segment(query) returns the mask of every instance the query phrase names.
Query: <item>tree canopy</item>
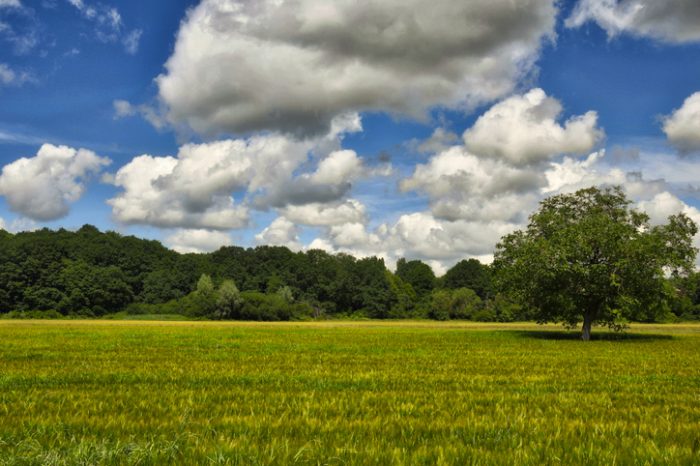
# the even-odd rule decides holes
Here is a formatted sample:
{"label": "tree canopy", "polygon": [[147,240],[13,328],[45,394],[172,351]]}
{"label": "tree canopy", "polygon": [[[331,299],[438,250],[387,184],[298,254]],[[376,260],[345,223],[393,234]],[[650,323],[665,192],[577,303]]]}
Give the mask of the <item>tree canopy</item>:
{"label": "tree canopy", "polygon": [[618,328],[628,319],[652,320],[667,309],[673,290],[666,278],[684,276],[692,273],[696,252],[691,241],[697,230],[695,223],[683,214],[670,216],[666,225],[650,226],[647,214],[631,209],[629,201],[620,188],[588,188],[569,194],[556,195],[541,202],[539,210],[532,215],[526,229],[504,236],[497,246],[493,265],[500,288],[535,310],[536,319],[541,322],[562,322],[572,326],[582,322],[582,339],[590,339],[591,325],[596,323]]}

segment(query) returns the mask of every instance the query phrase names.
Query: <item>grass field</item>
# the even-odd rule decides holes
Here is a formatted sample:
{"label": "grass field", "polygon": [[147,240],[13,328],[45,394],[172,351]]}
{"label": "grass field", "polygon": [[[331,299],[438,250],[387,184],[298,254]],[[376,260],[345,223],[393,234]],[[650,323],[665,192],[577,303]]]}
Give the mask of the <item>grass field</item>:
{"label": "grass field", "polygon": [[266,324],[186,322],[4,321],[0,323],[0,464],[449,464],[700,464],[700,325],[634,326],[623,340],[605,337],[585,344],[557,328],[525,325],[347,322],[330,323]]}

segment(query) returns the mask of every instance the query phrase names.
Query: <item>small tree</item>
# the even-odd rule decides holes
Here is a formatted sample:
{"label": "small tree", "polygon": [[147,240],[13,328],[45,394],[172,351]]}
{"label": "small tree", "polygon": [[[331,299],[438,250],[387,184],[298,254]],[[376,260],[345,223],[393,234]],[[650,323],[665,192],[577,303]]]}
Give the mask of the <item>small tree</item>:
{"label": "small tree", "polygon": [[216,317],[223,319],[229,319],[237,317],[239,309],[243,302],[241,295],[233,280],[224,280],[219,288],[218,295],[216,302]]}
{"label": "small tree", "polygon": [[696,251],[690,242],[697,231],[696,224],[683,214],[671,216],[667,225],[650,227],[647,215],[630,208],[630,202],[620,188],[609,189],[590,188],[551,197],[541,202],[540,209],[531,216],[527,229],[504,236],[495,251],[494,266],[499,286],[533,308],[538,322],[561,322],[573,326],[582,321],[582,340],[590,340],[592,323],[600,323],[619,330],[627,319],[651,320],[663,310],[670,290],[665,277],[685,275],[693,269]]}
{"label": "small tree", "polygon": [[216,292],[211,277],[203,273],[198,280],[195,292],[195,300],[197,307],[196,314],[200,316],[211,316],[216,310]]}

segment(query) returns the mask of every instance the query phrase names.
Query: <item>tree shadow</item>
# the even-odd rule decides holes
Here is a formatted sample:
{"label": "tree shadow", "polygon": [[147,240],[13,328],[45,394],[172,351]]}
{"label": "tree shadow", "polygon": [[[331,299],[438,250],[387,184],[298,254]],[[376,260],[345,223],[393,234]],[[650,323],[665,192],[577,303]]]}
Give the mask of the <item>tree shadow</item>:
{"label": "tree shadow", "polygon": [[[619,332],[601,331],[593,331],[591,335],[591,341],[646,341],[669,340],[675,339],[673,335],[663,334],[641,333]],[[581,340],[581,336],[580,331],[572,331],[524,330],[514,330],[510,332],[521,338],[545,340]]]}

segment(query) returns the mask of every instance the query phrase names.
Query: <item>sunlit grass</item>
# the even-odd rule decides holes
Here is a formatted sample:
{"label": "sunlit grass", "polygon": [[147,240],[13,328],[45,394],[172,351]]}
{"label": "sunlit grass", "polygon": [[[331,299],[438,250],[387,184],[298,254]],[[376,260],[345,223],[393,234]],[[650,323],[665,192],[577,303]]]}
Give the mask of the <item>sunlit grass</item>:
{"label": "sunlit grass", "polygon": [[247,323],[96,321],[0,321],[0,464],[471,464],[697,464],[700,457],[700,325],[634,326],[623,339],[605,337],[585,344],[554,326],[411,322]]}

